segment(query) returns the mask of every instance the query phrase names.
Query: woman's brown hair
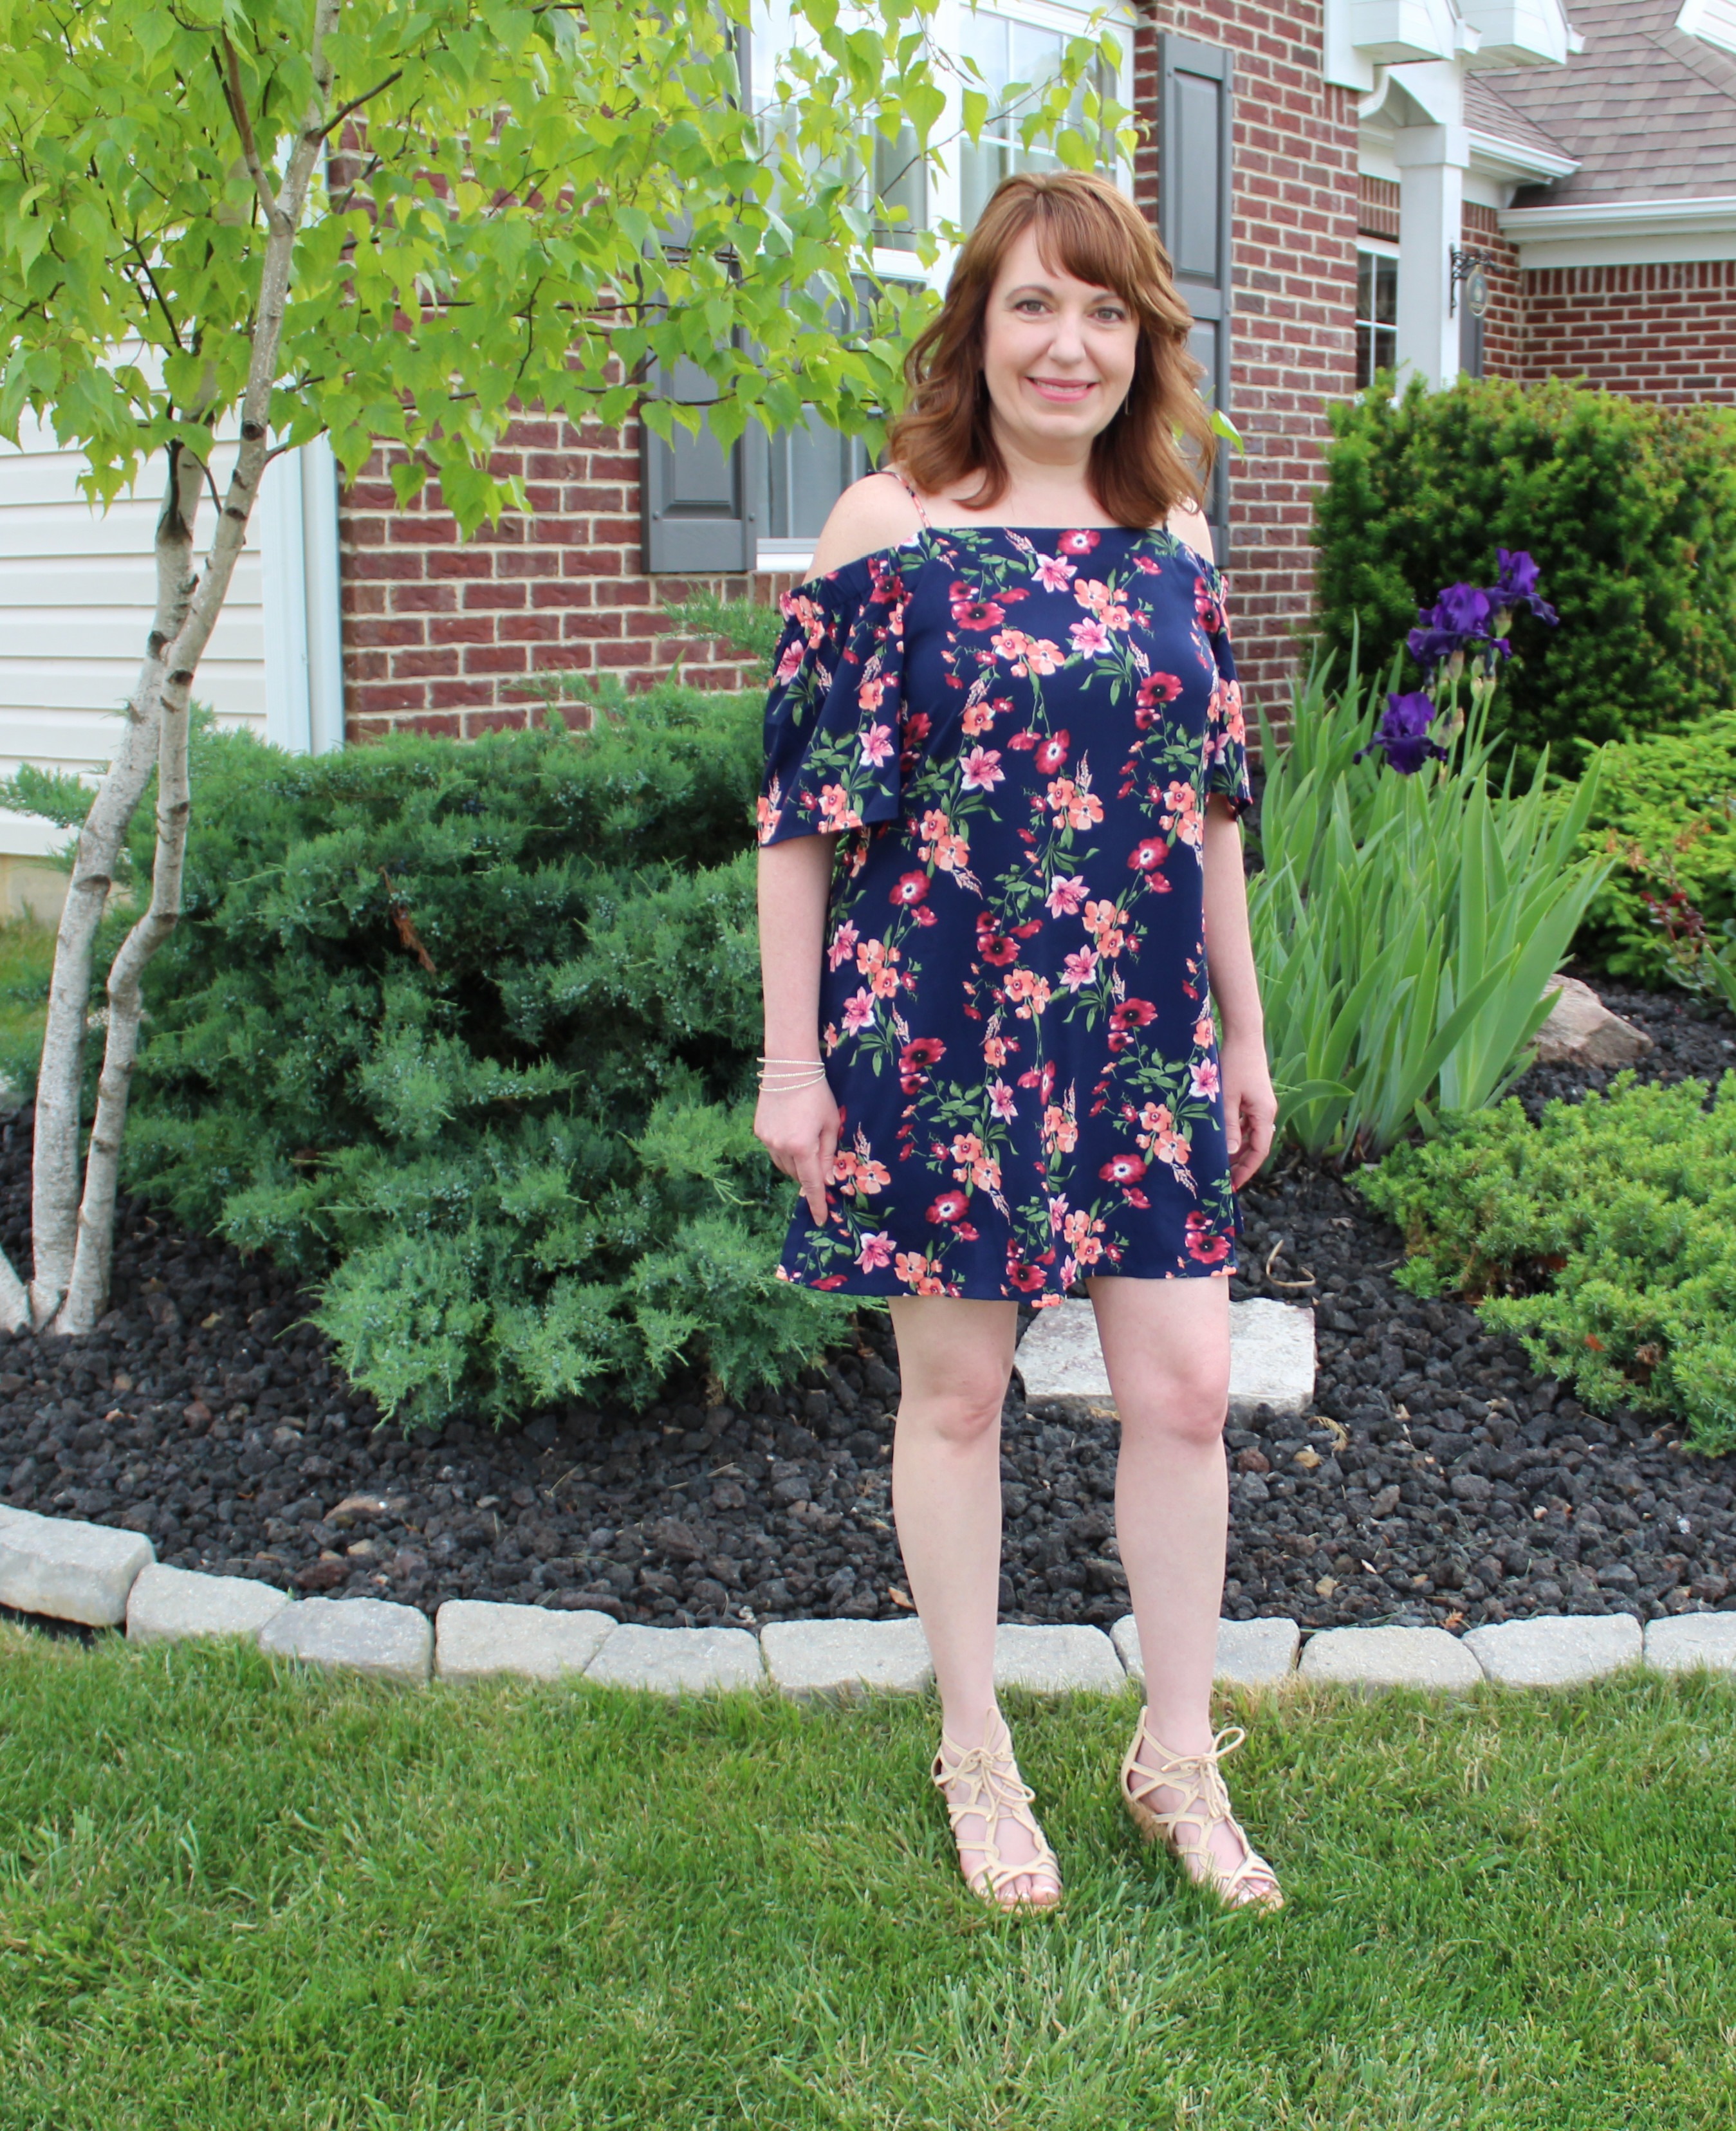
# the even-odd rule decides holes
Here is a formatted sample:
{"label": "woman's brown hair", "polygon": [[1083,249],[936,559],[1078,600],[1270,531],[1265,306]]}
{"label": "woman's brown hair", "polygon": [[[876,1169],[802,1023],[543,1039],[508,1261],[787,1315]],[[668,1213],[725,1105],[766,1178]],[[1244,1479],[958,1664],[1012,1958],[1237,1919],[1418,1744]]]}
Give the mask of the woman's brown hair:
{"label": "woman's brown hair", "polygon": [[[1115,290],[1134,313],[1140,334],[1132,384],[1114,419],[1093,440],[1086,479],[1097,502],[1115,523],[1136,529],[1158,524],[1182,498],[1201,500],[1218,441],[1196,386],[1205,371],[1187,348],[1192,316],[1176,293],[1168,257],[1151,226],[1119,189],[1096,174],[1057,171],[1015,175],[1000,183],[957,257],[942,309],[904,359],[907,404],[890,429],[887,457],[925,494],[937,495],[973,472],[981,478],[966,507],[991,509],[1009,486],[1006,466],[994,437],[982,362],[984,324],[990,295],[1009,247],[1033,226],[1044,264],[1091,285]],[[1191,465],[1176,441],[1177,430],[1197,446],[1197,464]]]}

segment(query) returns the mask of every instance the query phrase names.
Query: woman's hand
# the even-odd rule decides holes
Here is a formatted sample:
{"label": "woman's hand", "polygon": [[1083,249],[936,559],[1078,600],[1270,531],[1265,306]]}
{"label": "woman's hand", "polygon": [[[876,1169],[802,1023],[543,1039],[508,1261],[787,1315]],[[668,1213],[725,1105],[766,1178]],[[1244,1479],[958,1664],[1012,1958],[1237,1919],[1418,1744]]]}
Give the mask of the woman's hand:
{"label": "woman's hand", "polygon": [[1241,1040],[1226,1035],[1218,1052],[1227,1152],[1230,1158],[1230,1178],[1232,1187],[1238,1190],[1261,1167],[1271,1149],[1278,1107],[1263,1039]]}
{"label": "woman's hand", "polygon": [[838,1104],[824,1080],[783,1094],[761,1090],[756,1108],[753,1129],[779,1170],[798,1182],[815,1226],[823,1226],[827,1218],[826,1188],[831,1181],[840,1128]]}

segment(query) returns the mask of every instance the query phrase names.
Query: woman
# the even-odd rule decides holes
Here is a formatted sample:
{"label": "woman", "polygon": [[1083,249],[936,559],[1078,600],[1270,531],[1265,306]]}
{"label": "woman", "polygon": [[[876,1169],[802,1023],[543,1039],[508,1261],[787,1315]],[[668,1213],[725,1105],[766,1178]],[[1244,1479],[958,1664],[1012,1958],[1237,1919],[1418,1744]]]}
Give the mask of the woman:
{"label": "woman", "polygon": [[755,1132],[801,1190],[779,1272],[794,1281],[890,1300],[903,1378],[892,1467],[897,1532],[942,1699],[942,1740],[931,1773],[947,1798],[966,1881],[993,1904],[1049,1907],[1061,1896],[1059,1867],[1032,1813],[993,1689],[1000,1545],[999,1429],[1022,1301],[1052,1306],[1082,1278],[1091,1297],[1121,1425],[1115,1516],[1146,1670],[1148,1702],[1121,1771],[1128,1810],[1229,1904],[1281,1905],[1278,1881],[1232,1817],[1217,1761],[1244,1734],[1211,1735],[1209,1710],[1227,1529],[1228,1274],[1235,1268],[1235,1190],[1266,1156],[1275,1115],[1248,931],[1237,814],[1249,802],[1241,715],[1198,482],[1175,440],[1187,433],[1208,471],[1213,443],[1166,257],[1144,218],[1105,180],[1057,172],[1006,180],[958,256],[942,310],[911,351],[908,408],[890,433],[890,466],[842,497],[817,544],[814,578],[792,594],[769,708],[760,878],[766,1043]]}

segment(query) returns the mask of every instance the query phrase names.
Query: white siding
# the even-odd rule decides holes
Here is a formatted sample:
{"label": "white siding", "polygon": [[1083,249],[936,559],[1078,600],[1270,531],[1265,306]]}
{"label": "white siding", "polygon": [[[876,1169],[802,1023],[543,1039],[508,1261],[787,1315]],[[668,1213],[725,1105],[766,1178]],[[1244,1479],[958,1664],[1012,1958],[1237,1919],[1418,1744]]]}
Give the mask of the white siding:
{"label": "white siding", "polygon": [[[0,440],[0,775],[24,763],[99,774],[113,748],[114,713],[124,705],[136,679],[154,607],[155,572],[151,547],[165,471],[160,459],[144,468],[136,490],[102,512],[84,501],[76,485],[82,456],[60,449],[47,429],[22,431],[22,449]],[[194,697],[210,705],[223,723],[265,731],[266,704],[262,575],[256,524],[194,685]],[[36,855],[58,847],[65,833],[46,823],[0,810],[0,854]],[[209,496],[194,528],[202,548],[216,521]],[[213,471],[220,488],[229,453],[221,451]]]}

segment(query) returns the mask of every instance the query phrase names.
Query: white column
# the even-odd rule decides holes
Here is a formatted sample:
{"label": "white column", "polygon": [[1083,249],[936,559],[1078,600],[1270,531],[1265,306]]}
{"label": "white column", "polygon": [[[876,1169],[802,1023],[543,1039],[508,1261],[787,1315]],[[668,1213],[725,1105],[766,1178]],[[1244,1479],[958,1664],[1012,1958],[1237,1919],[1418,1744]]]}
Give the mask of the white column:
{"label": "white column", "polygon": [[1404,127],[1394,135],[1395,157],[1400,170],[1400,256],[1398,295],[1397,352],[1402,382],[1408,369],[1423,374],[1431,390],[1452,383],[1459,371],[1459,321],[1451,310],[1451,251],[1460,243],[1464,176],[1470,162],[1469,131],[1463,124]]}
{"label": "white column", "polygon": [[269,462],[256,509],[261,549],[266,692],[266,739],[290,753],[324,752],[343,744],[343,704],[338,567],[337,476],[329,442],[323,437],[299,450],[285,453]]}

